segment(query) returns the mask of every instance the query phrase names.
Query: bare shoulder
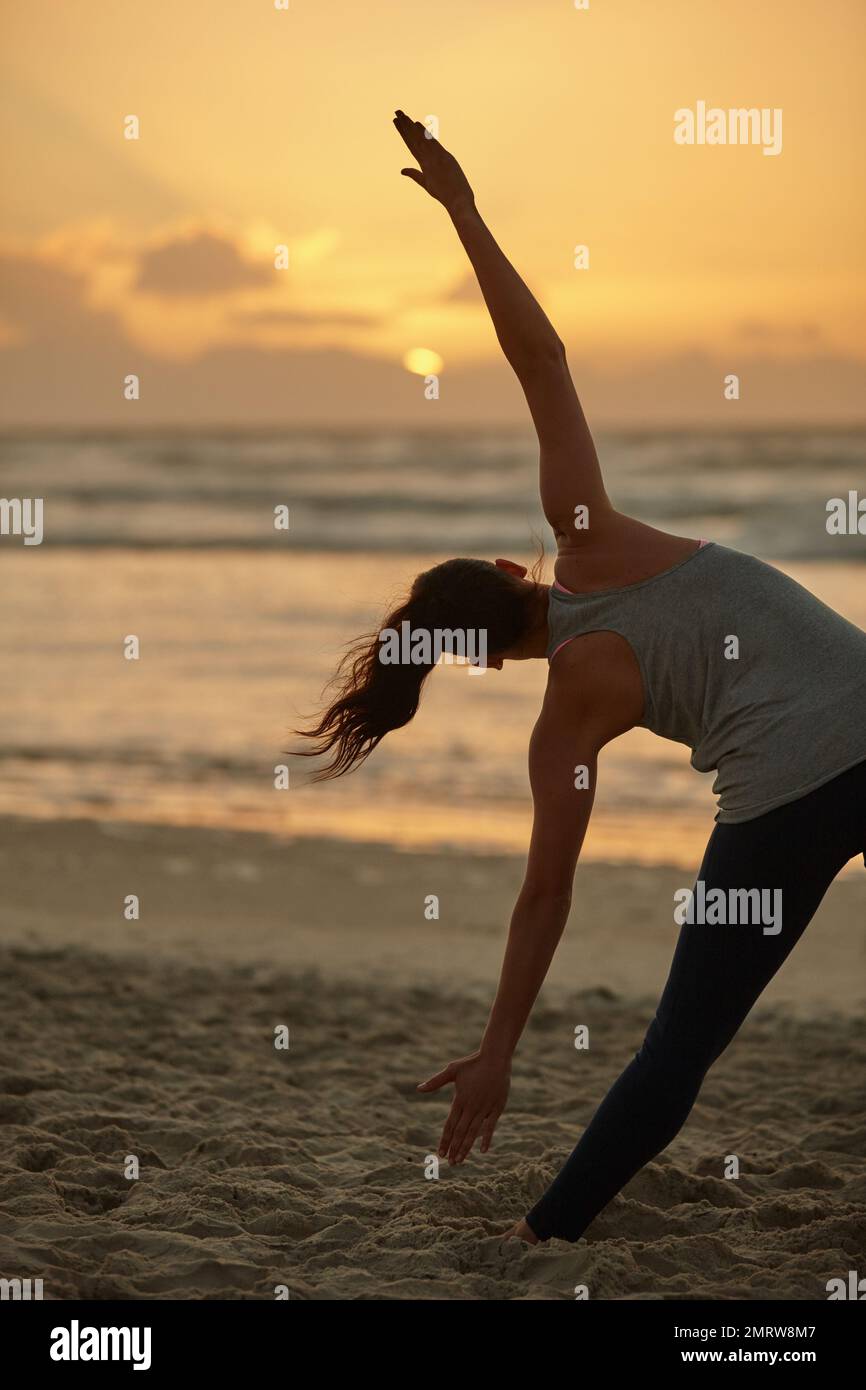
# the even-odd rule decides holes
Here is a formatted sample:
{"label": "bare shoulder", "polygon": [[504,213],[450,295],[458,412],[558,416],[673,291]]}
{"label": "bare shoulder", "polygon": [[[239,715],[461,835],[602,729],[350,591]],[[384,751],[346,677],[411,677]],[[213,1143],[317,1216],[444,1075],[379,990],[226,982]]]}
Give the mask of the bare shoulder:
{"label": "bare shoulder", "polygon": [[620,513],[610,512],[583,532],[575,531],[570,535],[557,534],[557,555],[554,572],[559,583],[575,593],[589,593],[624,587],[656,576],[686,558],[700,546],[697,539],[667,533]]}
{"label": "bare shoulder", "polygon": [[550,665],[542,713],[542,718],[548,727],[581,731],[582,736],[600,747],[641,722],[644,710],[644,693],[642,675],[636,656],[626,639],[613,631],[597,631],[573,638],[555,656]]}

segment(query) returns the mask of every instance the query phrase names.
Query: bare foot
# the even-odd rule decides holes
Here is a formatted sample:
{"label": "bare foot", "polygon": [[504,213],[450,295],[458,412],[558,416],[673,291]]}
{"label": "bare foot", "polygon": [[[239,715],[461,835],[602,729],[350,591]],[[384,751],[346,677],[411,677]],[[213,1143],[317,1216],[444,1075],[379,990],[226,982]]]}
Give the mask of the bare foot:
{"label": "bare foot", "polygon": [[522,1240],[528,1244],[535,1245],[539,1243],[538,1237],[534,1233],[528,1225],[525,1220],[521,1219],[516,1225],[505,1234],[504,1239],[517,1239]]}

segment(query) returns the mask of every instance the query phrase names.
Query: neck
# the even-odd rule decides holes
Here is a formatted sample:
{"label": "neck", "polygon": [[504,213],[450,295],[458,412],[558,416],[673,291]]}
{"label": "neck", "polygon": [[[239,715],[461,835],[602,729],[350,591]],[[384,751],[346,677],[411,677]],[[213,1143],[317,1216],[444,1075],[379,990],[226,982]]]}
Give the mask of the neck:
{"label": "neck", "polygon": [[548,614],[550,585],[540,585],[537,590],[533,608],[532,624],[520,644],[520,650],[527,658],[546,658],[549,637]]}

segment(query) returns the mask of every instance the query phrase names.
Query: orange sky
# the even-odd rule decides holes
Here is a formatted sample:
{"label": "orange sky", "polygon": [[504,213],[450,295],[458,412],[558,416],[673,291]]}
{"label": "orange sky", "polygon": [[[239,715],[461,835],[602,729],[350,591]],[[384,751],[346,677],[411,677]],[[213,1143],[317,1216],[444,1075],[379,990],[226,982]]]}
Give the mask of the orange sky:
{"label": "orange sky", "polygon": [[[4,423],[130,421],[115,387],[125,373],[142,370],[142,401],[135,421],[415,420],[521,418],[521,404],[498,364],[496,343],[445,213],[399,173],[405,155],[389,122],[394,106],[439,119],[442,139],[464,162],[482,212],[544,304],[568,346],[579,385],[606,423],[647,420],[861,419],[866,379],[866,195],[864,191],[866,7],[861,2],[591,0],[586,13],[567,0],[445,0],[428,7],[397,0],[292,0],[284,13],[269,0],[151,0],[143,7],[89,0],[30,0],[4,17],[4,184],[2,337],[5,375],[0,417]],[[783,152],[775,159],[754,147],[679,147],[673,141],[674,110],[697,103],[783,109]],[[431,407],[400,363],[414,347],[430,347],[444,359],[440,401]],[[742,374],[742,398],[731,412],[720,385],[726,372]],[[276,242],[290,246],[290,270],[271,270]],[[590,270],[572,268],[575,243],[590,246]],[[140,117],[140,141],[123,140],[123,117]]]}

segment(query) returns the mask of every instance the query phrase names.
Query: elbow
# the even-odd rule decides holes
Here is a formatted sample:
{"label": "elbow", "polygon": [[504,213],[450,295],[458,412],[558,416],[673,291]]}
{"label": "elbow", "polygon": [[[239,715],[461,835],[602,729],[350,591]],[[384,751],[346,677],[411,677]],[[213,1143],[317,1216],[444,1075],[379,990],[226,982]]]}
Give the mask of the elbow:
{"label": "elbow", "polygon": [[546,345],[544,351],[545,357],[549,362],[558,364],[565,364],[566,360],[566,349],[564,344],[560,338],[554,334],[553,340]]}
{"label": "elbow", "polygon": [[551,338],[546,340],[537,350],[538,361],[548,367],[554,366],[558,367],[566,364],[566,347],[555,333]]}
{"label": "elbow", "polygon": [[567,917],[571,907],[572,895],[570,886],[553,884],[545,882],[530,882],[524,884],[521,894],[521,902],[529,911],[563,915],[563,919]]}
{"label": "elbow", "polygon": [[566,349],[556,334],[544,340],[524,345],[520,351],[514,354],[512,365],[521,378],[537,376],[554,372],[566,366]]}

